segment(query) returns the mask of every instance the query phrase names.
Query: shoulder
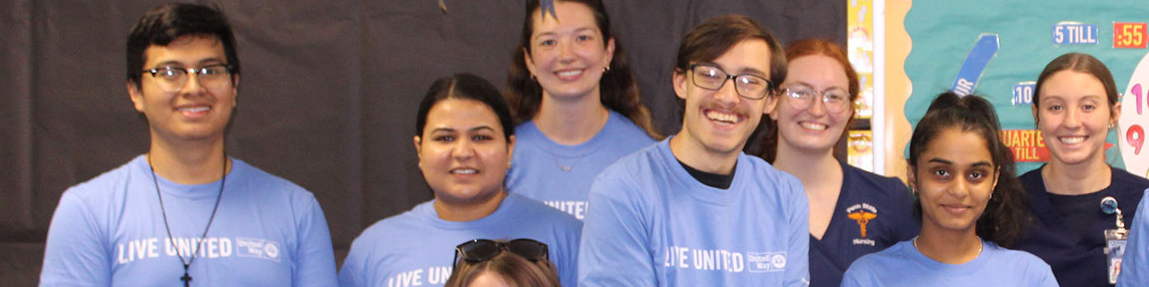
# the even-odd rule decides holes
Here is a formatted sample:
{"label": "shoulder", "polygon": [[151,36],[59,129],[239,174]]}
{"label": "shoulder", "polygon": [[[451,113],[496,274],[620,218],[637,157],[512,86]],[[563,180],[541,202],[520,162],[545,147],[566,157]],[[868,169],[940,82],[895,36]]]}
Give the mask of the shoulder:
{"label": "shoulder", "polygon": [[[737,169],[747,168],[750,173],[751,179],[757,181],[764,186],[774,186],[781,189],[787,189],[796,190],[802,193],[804,198],[804,193],[801,181],[795,176],[777,169],[761,158],[741,153],[738,157],[738,164]],[[740,172],[736,171],[736,176]]]}
{"label": "shoulder", "polygon": [[1027,172],[1018,177],[1019,180],[1022,184],[1024,189],[1025,189],[1030,193],[1040,192],[1043,193],[1045,192],[1044,184],[1044,180],[1041,174],[1041,170],[1045,167],[1043,166]]}
{"label": "shoulder", "polygon": [[422,219],[416,210],[421,206],[430,205],[432,201],[428,201],[420,204],[411,210],[379,220],[368,227],[353,241],[352,246],[353,250],[357,247],[362,248],[369,245],[387,244],[402,234],[413,234],[417,236],[427,235],[420,231],[431,225]]}
{"label": "shoulder", "polygon": [[849,177],[854,181],[849,188],[855,188],[866,189],[874,191],[873,193],[882,194],[892,197],[897,197],[906,196],[907,187],[899,178],[882,176],[868,171],[863,170],[847,164],[843,164],[843,170],[844,176]]}
{"label": "shoulder", "polygon": [[[236,183],[240,185],[246,190],[259,190],[258,195],[265,196],[279,197],[287,194],[292,201],[307,203],[313,202],[317,202],[314,196],[311,192],[296,184],[288,180],[267,172],[257,167],[251,165],[242,160],[233,158],[233,165],[232,172],[235,177]],[[227,184],[232,184],[232,178],[228,178]]]}
{"label": "shoulder", "polygon": [[1144,178],[1130,173],[1126,170],[1114,167],[1111,167],[1112,173],[1112,185],[1121,187],[1133,190],[1142,191],[1149,187],[1149,179]]}
{"label": "shoulder", "polygon": [[508,193],[507,197],[504,201],[504,205],[512,209],[511,212],[514,213],[516,218],[527,219],[538,222],[545,222],[549,224],[553,224],[563,229],[581,229],[582,223],[573,216],[536,200],[530,199],[514,193]]}
{"label": "shoulder", "polygon": [[990,242],[985,242],[985,250],[994,252],[992,261],[1001,264],[1005,264],[1004,268],[1016,268],[1022,270],[1027,270],[1036,271],[1040,273],[1047,272],[1052,272],[1050,266],[1043,260],[1039,257],[1028,252],[1020,250],[1007,249]]}
{"label": "shoulder", "polygon": [[86,203],[90,203],[104,202],[116,197],[116,193],[122,193],[126,192],[127,187],[132,180],[152,180],[139,173],[133,174],[132,169],[138,167],[143,168],[147,167],[142,155],[114,169],[105,172],[84,182],[75,185],[67,189],[64,193],[64,198],[73,197],[81,200]]}

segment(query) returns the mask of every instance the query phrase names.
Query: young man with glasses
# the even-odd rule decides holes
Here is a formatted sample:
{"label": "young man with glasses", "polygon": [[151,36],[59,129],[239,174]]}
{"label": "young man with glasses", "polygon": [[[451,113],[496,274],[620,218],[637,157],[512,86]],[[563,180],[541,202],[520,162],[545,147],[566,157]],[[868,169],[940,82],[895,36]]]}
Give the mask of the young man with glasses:
{"label": "young man with glasses", "polygon": [[712,18],[687,34],[680,47],[673,81],[677,96],[686,102],[682,130],[674,137],[619,161],[601,173],[593,185],[580,248],[579,267],[579,286],[808,286],[808,204],[798,179],[775,169],[761,159],[742,154],[741,150],[765,111],[771,110],[775,102],[776,84],[785,78],[786,63],[777,40],[752,20],[744,16],[729,15]]}
{"label": "young man with glasses", "polygon": [[326,219],[313,195],[297,185],[256,168],[240,160],[227,157],[224,145],[226,130],[236,104],[240,66],[231,29],[223,14],[211,7],[189,4],[167,4],[152,9],[136,24],[128,38],[128,91],[135,108],[147,118],[150,134],[150,150],[122,166],[65,191],[54,214],[48,236],[40,286],[336,286],[334,259]]}

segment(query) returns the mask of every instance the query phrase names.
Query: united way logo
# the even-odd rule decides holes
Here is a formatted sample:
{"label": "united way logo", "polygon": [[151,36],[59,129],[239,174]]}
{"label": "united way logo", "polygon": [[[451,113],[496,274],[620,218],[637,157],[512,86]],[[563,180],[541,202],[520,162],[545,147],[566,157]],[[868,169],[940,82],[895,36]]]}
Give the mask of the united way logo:
{"label": "united way logo", "polygon": [[858,224],[861,238],[868,238],[867,226],[870,221],[876,219],[878,216],[878,211],[875,207],[867,203],[861,203],[850,206],[846,209],[847,217]]}
{"label": "united way logo", "polygon": [[749,272],[769,272],[784,271],[787,264],[786,252],[769,252],[765,253],[747,253],[748,268]]}

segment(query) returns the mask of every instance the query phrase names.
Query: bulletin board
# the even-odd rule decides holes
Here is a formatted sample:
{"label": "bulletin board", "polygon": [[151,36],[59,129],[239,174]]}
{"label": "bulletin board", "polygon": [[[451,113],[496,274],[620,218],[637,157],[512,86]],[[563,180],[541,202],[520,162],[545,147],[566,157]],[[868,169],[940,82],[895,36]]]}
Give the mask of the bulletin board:
{"label": "bulletin board", "polygon": [[1097,1],[1093,0],[1025,1],[972,0],[968,1],[914,1],[905,16],[904,27],[913,46],[905,60],[904,69],[913,91],[905,103],[904,112],[911,125],[916,125],[936,95],[950,89],[963,93],[975,93],[986,97],[995,107],[1002,124],[1004,142],[1013,149],[1020,174],[1039,167],[1051,157],[1035,125],[1031,111],[1034,83],[1046,64],[1063,53],[1076,52],[1091,54],[1105,63],[1114,76],[1122,105],[1118,126],[1108,134],[1105,156],[1108,163],[1144,177],[1149,177],[1149,147],[1145,147],[1145,129],[1149,122],[1149,51],[1147,47],[1146,24],[1149,20],[1149,7],[1142,1],[1125,0]]}

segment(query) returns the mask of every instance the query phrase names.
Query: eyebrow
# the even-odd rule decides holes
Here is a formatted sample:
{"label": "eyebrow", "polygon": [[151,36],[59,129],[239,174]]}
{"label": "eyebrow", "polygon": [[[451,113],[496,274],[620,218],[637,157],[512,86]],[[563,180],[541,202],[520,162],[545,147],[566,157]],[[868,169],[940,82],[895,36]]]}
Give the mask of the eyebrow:
{"label": "eyebrow", "polygon": [[[599,30],[595,27],[580,27],[573,30],[573,32],[577,34],[577,33],[589,30],[592,31],[597,31]],[[536,35],[532,36],[532,39],[536,39],[543,36],[548,36],[557,34],[557,33],[553,31],[549,31],[547,32],[543,32],[539,33]]]}
{"label": "eyebrow", "polygon": [[[456,132],[456,130],[452,128],[443,127],[439,127],[439,128],[432,129],[430,132],[432,133],[437,132]],[[477,127],[472,128],[468,131],[470,131],[489,130],[493,132],[495,131],[492,127],[488,126],[479,126]]]}
{"label": "eyebrow", "polygon": [[[200,67],[210,64],[225,63],[220,59],[216,58],[207,58],[199,61],[198,63]],[[184,63],[174,60],[167,61],[161,62],[153,66],[154,67],[177,66],[184,66]]]}
{"label": "eyebrow", "polygon": [[[797,85],[804,86],[811,89],[815,89],[811,83],[809,83],[802,81],[795,81],[795,82],[792,86]],[[831,85],[831,86],[824,90],[825,91],[833,90],[836,89],[846,91],[848,92],[846,88],[836,85]]]}
{"label": "eyebrow", "polygon": [[[934,163],[939,163],[947,165],[951,165],[955,164],[951,161],[939,158],[932,158],[927,161],[927,162]],[[993,164],[989,162],[985,161],[979,161],[981,162],[976,162],[972,164],[971,163],[971,167],[993,166]]]}
{"label": "eyebrow", "polygon": [[[749,74],[757,76],[766,77],[766,73],[762,71],[752,67],[745,67],[733,74],[734,75],[738,75]],[[727,69],[721,65],[717,63],[713,62],[700,62],[696,64],[701,64],[713,66],[723,70],[723,71],[727,71]]]}

